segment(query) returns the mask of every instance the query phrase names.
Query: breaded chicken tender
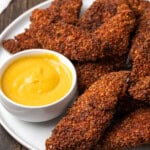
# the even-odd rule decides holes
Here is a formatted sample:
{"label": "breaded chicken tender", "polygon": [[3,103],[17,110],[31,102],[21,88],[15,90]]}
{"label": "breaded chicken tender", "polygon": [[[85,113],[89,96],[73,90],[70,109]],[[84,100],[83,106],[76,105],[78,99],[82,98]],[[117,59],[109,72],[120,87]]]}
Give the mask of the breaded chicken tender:
{"label": "breaded chicken tender", "polygon": [[112,57],[117,55],[118,56],[122,56],[122,55],[127,53],[128,51],[128,45],[130,34],[131,33],[133,29],[135,24],[135,20],[133,12],[126,5],[119,8],[121,9],[119,13],[115,16],[111,18],[108,22],[104,23],[101,27],[96,30],[94,34],[91,34],[72,25],[61,22],[54,23],[38,31],[36,34],[38,41],[42,46],[44,48],[48,49],[52,49],[63,54],[72,60],[82,61],[95,61],[99,59],[107,57],[107,56]]}
{"label": "breaded chicken tender", "polygon": [[49,150],[89,150],[95,146],[98,141],[101,137],[104,131],[109,124],[111,119],[112,119],[119,97],[122,97],[125,93],[127,89],[128,84],[127,81],[129,75],[129,71],[122,71],[120,72],[115,72],[105,75],[99,80],[92,84],[88,90],[82,95],[81,95],[71,108],[69,109],[67,113],[57,125],[53,132],[51,137],[46,141],[46,149]]}
{"label": "breaded chicken tender", "polygon": [[99,149],[106,150],[121,150],[125,149],[139,146],[145,144],[149,144],[150,142],[150,108],[146,108],[144,109],[140,109],[130,114],[123,120],[115,124],[110,128],[108,130],[104,136],[103,141],[94,149],[97,150],[101,150]]}
{"label": "breaded chicken tender", "polygon": [[147,77],[143,77],[139,79],[136,83],[129,88],[129,92],[131,96],[133,96],[134,99],[145,102],[146,103],[150,104],[150,76],[145,76]]}
{"label": "breaded chicken tender", "polygon": [[41,29],[47,26],[53,22],[58,22],[56,21],[61,20],[67,23],[74,24],[77,22],[79,15],[80,9],[82,4],[82,0],[73,0],[75,1],[69,0],[54,0],[50,6],[48,7],[50,8],[42,9],[37,9],[32,12],[31,19],[30,17],[31,23],[29,29],[26,29],[25,32],[20,34],[15,37],[15,39],[9,39],[3,42],[3,47],[11,53],[15,53],[22,50],[34,48],[41,48],[41,45],[37,40],[35,36],[35,34],[38,30],[39,28]]}
{"label": "breaded chicken tender", "polygon": [[85,30],[92,31],[96,29],[102,24],[107,21],[117,13],[117,7],[122,4],[125,3],[125,0],[95,0],[93,3],[85,12],[81,17],[79,20],[78,24],[81,28]]}
{"label": "breaded chicken tender", "polygon": [[127,7],[129,6],[122,4],[124,5],[119,6],[118,9],[118,14],[113,17],[106,22],[102,25],[96,30],[95,29],[94,35],[97,39],[101,41],[101,45],[100,43],[101,49],[101,57],[104,56],[108,56],[112,57],[112,56],[116,55],[120,56],[128,52],[129,41],[130,39],[130,35],[133,30],[135,26],[135,20],[134,13]]}
{"label": "breaded chicken tender", "polygon": [[63,54],[72,60],[83,61],[95,61],[100,55],[99,45],[97,41],[92,35],[92,34],[89,33],[79,29],[78,27],[68,24],[61,22],[56,22],[58,23],[54,23],[40,30],[36,33],[36,38],[37,36],[38,41],[42,46],[42,47],[46,49],[50,49],[54,50]]}

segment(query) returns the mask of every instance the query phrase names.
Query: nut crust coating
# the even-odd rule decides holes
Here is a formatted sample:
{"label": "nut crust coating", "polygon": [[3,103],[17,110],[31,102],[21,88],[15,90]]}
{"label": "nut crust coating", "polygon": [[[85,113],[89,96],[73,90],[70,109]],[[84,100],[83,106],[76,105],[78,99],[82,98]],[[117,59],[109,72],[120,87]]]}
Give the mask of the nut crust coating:
{"label": "nut crust coating", "polygon": [[115,72],[105,75],[99,80],[94,83],[90,87],[84,94],[80,96],[73,106],[68,111],[66,115],[57,125],[53,132],[51,137],[46,141],[46,149],[49,150],[62,150],[66,149],[71,150],[90,150],[98,141],[102,135],[104,131],[109,124],[111,119],[112,119],[114,112],[114,108],[116,107],[118,100],[118,98],[123,96],[125,94],[127,86],[127,79],[129,75],[129,72],[125,71],[120,71],[122,72]]}

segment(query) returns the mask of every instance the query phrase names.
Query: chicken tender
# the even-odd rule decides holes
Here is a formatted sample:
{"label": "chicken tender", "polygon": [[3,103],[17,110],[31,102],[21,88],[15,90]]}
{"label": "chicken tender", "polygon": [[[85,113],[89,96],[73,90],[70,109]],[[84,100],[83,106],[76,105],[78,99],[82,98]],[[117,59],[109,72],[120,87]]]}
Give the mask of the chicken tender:
{"label": "chicken tender", "polygon": [[11,53],[15,53],[22,50],[34,48],[41,48],[41,45],[37,40],[35,36],[35,33],[38,32],[39,27],[41,29],[47,26],[53,22],[58,22],[56,21],[61,20],[67,23],[74,24],[77,22],[79,15],[80,9],[82,4],[82,0],[73,0],[75,1],[67,0],[54,0],[50,6],[48,7],[50,8],[42,9],[37,9],[32,12],[31,19],[30,17],[31,23],[29,29],[26,29],[25,32],[20,34],[15,37],[15,39],[9,39],[3,42],[3,47]]}
{"label": "chicken tender", "polygon": [[51,137],[46,141],[46,149],[49,150],[65,150],[63,149],[72,150],[90,150],[98,141],[102,135],[104,131],[109,124],[111,119],[112,119],[119,97],[122,97],[125,93],[127,89],[128,84],[127,81],[129,75],[129,71],[122,71],[120,72],[115,72],[105,75],[99,80],[92,84],[88,90],[82,95],[81,95],[71,108],[68,111],[66,115],[57,125],[53,132]]}
{"label": "chicken tender", "polygon": [[90,31],[94,31],[96,29],[102,24],[107,21],[117,13],[117,7],[122,4],[125,3],[125,0],[95,0],[94,2],[85,12],[81,17],[79,20],[78,24],[82,29]]}
{"label": "chicken tender", "polygon": [[46,49],[50,49],[54,50],[63,54],[72,60],[83,61],[95,61],[100,55],[99,45],[97,41],[90,33],[84,31],[79,29],[78,27],[68,24],[66,24],[62,22],[58,22],[50,25],[46,28],[39,30],[36,34],[36,36],[39,42],[42,46],[42,47]]}
{"label": "chicken tender", "polygon": [[129,92],[131,96],[133,96],[134,99],[145,102],[146,103],[150,104],[150,76],[145,76],[147,77],[143,77],[139,79],[136,83],[137,84],[132,85],[129,89]]}
{"label": "chicken tender", "polygon": [[79,29],[79,28],[72,25],[63,23],[64,22],[59,22],[52,24],[48,27],[40,30],[36,33],[36,36],[39,42],[42,46],[44,48],[48,49],[52,49],[59,52],[63,54],[72,60],[81,61],[95,61],[102,58],[108,57],[122,56],[122,55],[127,53],[128,51],[128,45],[130,34],[131,33],[133,29],[135,24],[135,20],[134,16],[132,12],[129,8],[125,7],[121,7],[121,12],[120,12],[115,16],[98,29],[96,31],[93,35],[85,31]]}
{"label": "chicken tender", "polygon": [[130,114],[123,120],[115,124],[110,128],[108,130],[104,136],[103,141],[94,149],[97,150],[101,149],[106,150],[119,150],[128,148],[135,147],[145,144],[149,144],[150,142],[150,108],[146,108],[144,109],[140,109]]}
{"label": "chicken tender", "polygon": [[118,14],[113,17],[106,22],[96,30],[95,30],[94,34],[97,39],[101,41],[101,45],[100,43],[101,49],[101,57],[104,56],[108,56],[112,57],[112,56],[116,55],[120,56],[128,52],[129,50],[128,48],[130,39],[130,35],[133,30],[135,26],[135,19],[134,14],[128,7],[128,6],[123,4],[119,7],[118,8]]}

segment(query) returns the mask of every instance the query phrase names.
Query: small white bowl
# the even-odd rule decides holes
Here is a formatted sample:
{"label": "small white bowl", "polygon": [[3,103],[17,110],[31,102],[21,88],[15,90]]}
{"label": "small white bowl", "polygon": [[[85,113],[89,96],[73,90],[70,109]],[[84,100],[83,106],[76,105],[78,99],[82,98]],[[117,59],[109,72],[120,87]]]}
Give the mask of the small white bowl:
{"label": "small white bowl", "polygon": [[[26,56],[31,56],[41,54],[52,54],[58,57],[62,63],[63,63],[71,70],[72,74],[72,84],[70,89],[66,95],[60,99],[53,103],[47,104],[49,105],[39,106],[26,106],[15,102],[8,98],[2,90],[1,86],[0,84],[0,95],[1,96],[0,101],[2,105],[6,108],[6,110],[18,118],[25,121],[34,122],[41,122],[50,120],[57,117],[61,114],[63,113],[66,108],[72,101],[77,95],[77,78],[76,71],[71,61],[64,56],[56,52],[49,50],[37,49],[33,49],[31,50],[26,50],[18,53],[9,58],[1,67],[0,70],[0,80],[1,80],[3,75],[4,72],[11,63],[19,58]],[[1,81],[0,82],[1,85],[1,83]]]}

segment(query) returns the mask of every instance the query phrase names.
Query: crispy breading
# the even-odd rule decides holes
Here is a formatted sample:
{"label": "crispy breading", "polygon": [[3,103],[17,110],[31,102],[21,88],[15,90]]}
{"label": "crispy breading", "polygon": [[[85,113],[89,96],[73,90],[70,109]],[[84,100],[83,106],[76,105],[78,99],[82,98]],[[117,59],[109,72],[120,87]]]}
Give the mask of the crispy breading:
{"label": "crispy breading", "polygon": [[85,30],[92,31],[96,29],[102,24],[115,15],[116,15],[117,11],[117,7],[122,4],[125,3],[125,0],[95,0],[93,3],[85,12],[81,17],[79,20],[78,25],[79,26],[83,29]]}
{"label": "crispy breading", "polygon": [[79,29],[79,28],[72,25],[61,22],[54,23],[40,30],[36,33],[37,38],[42,47],[48,49],[52,49],[59,52],[63,54],[72,60],[83,61],[94,61],[98,59],[107,57],[107,56],[111,57],[120,56],[127,53],[128,51],[128,45],[130,34],[131,33],[133,29],[135,24],[135,20],[133,12],[127,6],[123,7],[120,7],[121,11],[115,16],[111,18],[108,22],[104,23],[94,34],[91,34],[85,31]]}
{"label": "crispy breading", "polygon": [[141,48],[144,44],[146,41],[150,39],[150,28],[149,24],[150,16],[150,9],[146,9],[143,15],[140,17],[138,23],[139,21],[139,25],[138,26],[132,42],[131,50],[130,51],[130,55],[131,59],[135,59],[133,58],[136,57],[136,54],[137,56]]}
{"label": "crispy breading", "polygon": [[28,30],[24,31],[26,32],[20,34],[15,37],[15,39],[9,39],[5,41],[3,41],[3,47],[11,53],[15,53],[20,51],[23,50],[34,48],[41,48],[41,46],[39,42],[38,43],[36,39],[31,37]]}
{"label": "crispy breading", "polygon": [[56,21],[61,20],[67,23],[74,24],[76,24],[77,21],[79,16],[80,9],[82,4],[82,0],[73,0],[75,1],[69,0],[54,0],[50,6],[48,7],[50,8],[42,9],[36,9],[32,12],[31,19],[30,17],[31,23],[29,29],[26,29],[25,32],[22,33],[16,36],[15,39],[9,39],[4,41],[3,44],[4,48],[10,52],[11,53],[15,53],[22,50],[34,48],[41,48],[41,46],[39,42],[37,40],[35,36],[35,34],[38,30],[39,28],[41,29],[47,26],[53,22],[58,22]]}
{"label": "crispy breading", "polygon": [[63,21],[67,23],[76,24],[78,20],[81,6],[82,6],[82,0],[72,0],[74,1],[70,0],[60,0],[61,2],[61,8],[60,15]]}
{"label": "crispy breading", "polygon": [[145,108],[147,105],[141,101],[134,100],[133,98],[128,95],[124,96],[123,98],[119,99],[116,109],[116,113],[114,119],[117,120],[121,120],[119,119],[130,113],[136,110],[141,108]]}
{"label": "crispy breading", "polygon": [[130,114],[123,120],[115,124],[110,128],[108,130],[104,136],[103,141],[94,149],[97,150],[101,149],[104,150],[119,150],[128,148],[135,147],[145,144],[149,144],[150,142],[150,108],[146,108],[144,109],[140,109]]}
{"label": "crispy breading", "polygon": [[146,0],[126,0],[130,7],[135,13],[138,19],[138,17],[139,17],[144,13],[145,9],[150,8],[150,2]]}
{"label": "crispy breading", "polygon": [[94,35],[97,39],[101,41],[101,57],[104,56],[108,56],[112,57],[112,56],[116,55],[120,56],[128,52],[128,48],[130,39],[130,35],[133,30],[135,26],[135,18],[134,13],[127,7],[129,6],[122,4],[124,5],[119,6],[118,9],[118,14],[113,17],[106,22],[102,25],[96,30],[95,29]]}
{"label": "crispy breading", "polygon": [[113,65],[109,64],[103,64],[100,62],[88,62],[86,63],[79,63],[75,64],[75,66],[77,73],[78,85],[78,89],[80,94],[84,92],[88,87],[102,76],[105,74],[113,71]]}
{"label": "crispy breading", "polygon": [[125,93],[127,89],[128,84],[127,83],[127,79],[129,75],[129,71],[122,71],[120,72],[115,72],[105,75],[99,80],[92,84],[88,90],[82,95],[81,95],[71,108],[68,111],[65,117],[62,118],[62,119],[57,125],[53,132],[51,137],[46,141],[46,149],[49,150],[65,150],[63,149],[72,150],[90,150],[98,141],[102,135],[102,134],[106,128],[109,124],[113,116],[115,110],[113,109],[116,107],[119,97],[122,97]]}
{"label": "crispy breading", "polygon": [[124,56],[112,58],[107,58],[100,61],[94,62],[87,62],[83,63],[79,62],[74,63],[77,72],[78,82],[78,89],[80,94],[88,88],[91,84],[97,80],[103,75],[110,72],[121,70],[125,69],[126,65],[126,55],[122,55]]}
{"label": "crispy breading", "polygon": [[58,23],[53,23],[47,27],[44,28],[40,30],[36,33],[36,36],[39,42],[42,46],[42,47],[46,49],[50,49],[54,50],[63,54],[72,60],[85,61],[89,60],[93,61],[97,59],[100,55],[99,45],[97,41],[91,34],[82,30],[75,26],[61,22],[56,22]]}
{"label": "crispy breading", "polygon": [[139,20],[139,25],[138,25],[136,33],[132,42],[131,50],[130,51],[130,55],[132,63],[132,73],[131,71],[132,80],[136,81],[138,78],[146,76],[150,76],[150,27],[149,23],[150,17],[150,9],[147,9],[143,15]]}
{"label": "crispy breading", "polygon": [[133,96],[134,99],[145,102],[146,103],[150,104],[150,76],[145,76],[147,77],[143,77],[139,79],[136,83],[129,88],[129,92],[131,96]]}
{"label": "crispy breading", "polygon": [[67,23],[73,24],[77,24],[76,23],[79,17],[80,9],[82,5],[82,0],[55,0],[50,4],[49,8],[43,9],[37,9],[33,11],[31,18],[31,22],[33,22],[37,25],[41,25],[40,26],[47,24],[45,25],[48,25],[53,22],[55,22],[59,20],[61,20]]}

